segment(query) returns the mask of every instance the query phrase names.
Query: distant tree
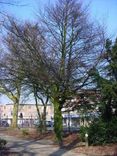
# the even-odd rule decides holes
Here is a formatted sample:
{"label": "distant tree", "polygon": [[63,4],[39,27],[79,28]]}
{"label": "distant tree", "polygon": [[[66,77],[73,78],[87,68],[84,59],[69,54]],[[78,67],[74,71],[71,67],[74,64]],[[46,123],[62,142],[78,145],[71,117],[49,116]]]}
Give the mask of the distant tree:
{"label": "distant tree", "polygon": [[[40,125],[40,131],[45,131],[46,129],[46,110],[49,98],[49,92],[46,83],[42,84],[42,83],[40,80],[41,74],[43,71],[44,70],[43,67],[40,67],[40,61],[41,45],[43,48],[43,42],[44,42],[41,36],[41,28],[40,31],[37,24],[24,23],[23,25],[19,25],[17,21],[16,21],[12,18],[8,17],[9,21],[8,23],[4,25],[5,29],[10,31],[9,35],[5,38],[4,43],[6,43],[7,46],[9,50],[9,53],[13,54],[13,60],[14,58],[16,65],[18,62],[18,65],[22,70],[17,71],[21,74],[24,73],[25,77],[23,81],[23,86],[24,96],[27,94],[25,90],[28,90],[28,95],[30,94],[34,94],[34,97],[36,105],[38,117],[41,124]],[[43,106],[43,112],[41,115],[38,105],[38,104],[40,100]],[[19,55],[19,51],[21,51],[21,52]],[[12,26],[8,25],[11,24]],[[19,61],[17,60],[18,58],[19,60]],[[27,50],[27,55],[26,53]],[[14,73],[15,75],[15,70]]]}
{"label": "distant tree", "polygon": [[18,68],[18,67],[12,58],[14,56],[7,55],[3,55],[5,56],[1,58],[0,63],[0,93],[6,95],[13,103],[13,112],[12,127],[15,128],[17,127],[18,115],[18,110],[20,99],[21,92],[22,80],[23,80]]}
{"label": "distant tree", "polygon": [[[24,95],[23,95],[24,97],[27,96],[33,95],[34,97],[34,99],[37,111],[38,119],[40,123],[39,128],[40,133],[42,133],[46,131],[47,130],[46,127],[46,120],[47,110],[47,106],[49,102],[49,97],[48,88],[45,87],[45,89],[41,86],[40,88],[40,83],[37,82],[39,81],[35,81],[34,83],[34,78],[32,81],[32,76],[31,74],[25,82],[24,81],[23,91]],[[39,109],[40,103],[43,107],[43,111],[42,109],[40,113],[40,107]]]}
{"label": "distant tree", "polygon": [[40,85],[37,85],[33,84],[33,92],[35,99],[36,104],[37,112],[41,112],[40,111],[38,107],[38,104],[40,101],[43,107],[42,115],[41,113],[38,113],[40,124],[40,132],[42,133],[46,131],[46,121],[47,107],[49,100],[49,95],[47,89],[45,93],[44,92],[41,87],[41,90],[39,86]]}
{"label": "distant tree", "polygon": [[[5,95],[12,101],[13,101],[14,105],[13,110],[13,114],[12,127],[17,127],[18,112],[18,108],[20,96],[21,85],[20,82],[16,76],[13,76],[11,73],[11,67],[13,64],[11,65],[12,60],[10,63],[7,56],[6,58],[4,54],[4,58],[0,58],[0,72],[1,70],[0,79],[0,93],[4,94]],[[4,10],[3,6],[18,5],[19,3],[18,1],[12,0],[0,0],[0,28],[1,28],[4,22],[5,21],[4,16],[7,16],[4,14]],[[2,43],[0,47],[1,52],[3,51],[2,47]]]}

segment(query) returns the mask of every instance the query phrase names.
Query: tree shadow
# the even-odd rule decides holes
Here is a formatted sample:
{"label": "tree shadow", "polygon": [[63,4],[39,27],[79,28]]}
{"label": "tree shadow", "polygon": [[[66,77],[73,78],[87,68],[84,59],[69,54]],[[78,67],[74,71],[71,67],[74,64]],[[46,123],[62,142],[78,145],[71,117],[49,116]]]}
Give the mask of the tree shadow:
{"label": "tree shadow", "polygon": [[69,144],[65,146],[60,147],[58,150],[49,155],[50,156],[61,156],[66,153],[75,148],[78,143],[79,143],[78,139],[73,140],[70,144]]}
{"label": "tree shadow", "polygon": [[[52,141],[48,140],[46,140],[46,137],[45,140],[43,139],[44,137],[40,138],[41,139],[37,138],[32,140],[24,140],[16,138],[16,140],[14,140],[15,136],[12,141],[12,136],[8,141],[7,147],[9,148],[9,152],[13,153],[12,154],[12,156],[24,156],[22,155],[34,156],[39,155],[38,151],[39,152],[42,152],[39,150],[42,148],[47,148],[45,147],[47,146],[43,147],[39,146],[40,145],[50,145],[48,146],[46,147],[51,151],[48,151],[52,153],[47,155],[50,156],[59,156],[63,155],[63,154],[68,152],[72,149],[75,148],[76,144],[78,143],[78,139],[74,139],[69,145],[63,146],[58,149],[58,146],[56,151],[56,148],[54,148],[55,152],[52,152],[50,144],[51,145],[54,145]],[[5,154],[9,156],[11,155]],[[45,149],[47,150],[49,150],[47,149]],[[1,154],[0,156],[2,156]],[[3,156],[5,156],[4,154]],[[41,153],[40,154],[41,155]]]}
{"label": "tree shadow", "polygon": [[[32,150],[30,149],[32,148],[28,147],[34,143],[34,139],[33,141],[28,141],[24,142],[20,141],[12,141],[14,142],[10,143],[10,145],[8,145],[7,149],[8,147],[8,152],[7,150],[6,155],[4,151],[3,153],[3,156],[7,156],[5,155],[11,156],[21,156],[25,155],[32,156],[36,156],[37,154],[37,152],[33,152],[33,148]],[[0,156],[2,156],[1,154]]]}
{"label": "tree shadow", "polygon": [[[7,148],[10,150],[8,151],[14,153],[11,155],[16,156],[22,156],[26,154],[26,155],[30,156],[34,156],[39,155],[37,154],[39,153],[34,151],[36,150],[40,151],[39,150],[41,147],[38,145],[52,145],[54,144],[50,141],[46,140],[41,139],[43,140],[36,138],[38,139],[28,140],[21,140],[23,139],[19,140],[19,139],[15,141],[8,141],[8,143]],[[7,153],[6,155],[8,155]]]}

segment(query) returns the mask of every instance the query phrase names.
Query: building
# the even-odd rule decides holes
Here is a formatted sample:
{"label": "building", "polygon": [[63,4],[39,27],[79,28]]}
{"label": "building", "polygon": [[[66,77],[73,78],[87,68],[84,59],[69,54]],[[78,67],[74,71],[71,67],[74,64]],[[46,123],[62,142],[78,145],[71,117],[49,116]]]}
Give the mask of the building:
{"label": "building", "polygon": [[[18,123],[19,125],[22,121],[23,123],[25,122],[37,120],[38,118],[36,106],[33,104],[20,104],[19,106],[18,119]],[[9,124],[11,124],[13,112],[13,104],[1,104],[0,107],[0,119],[5,120],[7,120]],[[53,112],[53,107],[51,105],[47,105],[46,118],[47,121],[51,121],[52,120]],[[39,109],[41,114],[43,113],[43,105],[39,105]]]}
{"label": "building", "polygon": [[[33,123],[37,120],[38,120],[37,110],[35,105],[33,104],[21,104],[19,105],[18,120],[18,124],[22,125],[25,124],[27,126],[31,126],[35,124]],[[62,109],[63,122],[63,126],[68,127],[79,127],[81,125],[86,125],[87,123],[87,121],[85,120],[81,120],[83,119],[81,114],[79,114],[77,110],[69,110],[65,108]],[[1,104],[0,107],[0,119],[2,120],[6,120],[10,125],[12,121],[13,109],[13,104]],[[52,105],[47,105],[46,116],[46,120],[49,121],[53,121],[54,123],[54,109]],[[43,113],[43,105],[39,105],[39,109],[41,114]]]}

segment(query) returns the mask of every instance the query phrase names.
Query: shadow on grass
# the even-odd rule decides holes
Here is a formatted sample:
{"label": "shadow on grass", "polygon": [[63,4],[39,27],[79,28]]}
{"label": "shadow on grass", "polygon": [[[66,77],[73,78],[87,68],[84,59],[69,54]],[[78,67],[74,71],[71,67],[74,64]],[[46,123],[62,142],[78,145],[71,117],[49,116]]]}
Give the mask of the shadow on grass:
{"label": "shadow on grass", "polygon": [[60,147],[58,150],[49,155],[50,156],[61,156],[66,153],[75,148],[78,143],[79,143],[78,139],[73,140],[70,144],[69,144],[65,146]]}
{"label": "shadow on grass", "polygon": [[[22,155],[34,156],[39,155],[39,153],[35,151],[40,151],[39,143],[41,145],[47,145],[49,144],[50,146],[51,142],[46,141],[48,140],[42,140],[34,139],[32,140],[23,140],[13,141],[8,147],[10,150],[8,154],[5,155],[8,156],[6,155],[11,156],[24,156]],[[65,152],[66,153],[75,147],[78,142],[78,139],[75,140],[69,144],[70,145],[60,147],[58,150],[50,154],[50,155],[48,153],[48,156],[62,156]],[[45,150],[47,150],[46,148]],[[51,150],[50,148],[49,150]],[[0,156],[2,156],[1,154]],[[3,156],[5,156],[4,154]],[[35,146],[32,146],[33,145]]]}

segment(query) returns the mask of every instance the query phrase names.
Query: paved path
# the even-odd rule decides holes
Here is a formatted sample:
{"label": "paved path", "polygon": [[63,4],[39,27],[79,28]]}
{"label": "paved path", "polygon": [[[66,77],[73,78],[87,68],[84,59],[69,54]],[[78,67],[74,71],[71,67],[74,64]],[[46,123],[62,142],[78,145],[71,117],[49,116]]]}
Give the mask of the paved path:
{"label": "paved path", "polygon": [[8,141],[7,146],[8,147],[10,147],[10,150],[15,152],[19,152],[18,156],[86,156],[82,154],[75,153],[72,151],[67,150],[58,148],[59,147],[54,146],[50,140],[25,140],[19,139],[15,137],[8,136],[1,134],[0,133],[0,137],[6,139]]}

